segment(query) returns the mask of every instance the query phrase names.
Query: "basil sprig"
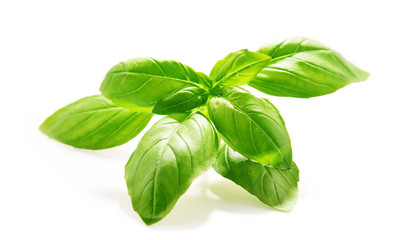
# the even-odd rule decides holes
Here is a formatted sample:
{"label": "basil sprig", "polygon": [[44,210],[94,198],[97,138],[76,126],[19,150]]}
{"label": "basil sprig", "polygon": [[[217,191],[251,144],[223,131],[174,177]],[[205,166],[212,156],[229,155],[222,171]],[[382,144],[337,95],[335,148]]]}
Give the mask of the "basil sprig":
{"label": "basil sprig", "polygon": [[158,222],[166,216],[195,179],[212,166],[221,175],[237,184],[266,204],[276,209],[286,211],[294,206],[298,191],[299,171],[292,159],[291,141],[283,119],[278,110],[266,99],[257,97],[239,86],[247,84],[270,95],[306,98],[329,94],[349,84],[366,80],[369,74],[346,60],[337,52],[316,41],[301,37],[295,37],[261,47],[256,53],[245,49],[231,53],[216,63],[208,76],[176,61],[160,61],[150,58],[137,58],[117,64],[107,73],[100,89],[102,94],[81,99],[57,111],[40,125],[40,130],[51,138],[75,147],[94,150],[114,147],[125,143],[139,134],[146,126],[154,114],[166,115],[149,129],[144,135],[125,166],[125,179],[133,207],[147,225]]}

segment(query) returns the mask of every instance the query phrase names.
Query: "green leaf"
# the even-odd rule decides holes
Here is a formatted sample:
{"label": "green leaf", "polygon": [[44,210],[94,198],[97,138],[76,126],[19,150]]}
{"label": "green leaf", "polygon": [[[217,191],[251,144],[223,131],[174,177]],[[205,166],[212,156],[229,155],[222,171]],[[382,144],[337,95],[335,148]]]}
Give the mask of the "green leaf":
{"label": "green leaf", "polygon": [[299,171],[295,163],[293,161],[290,170],[279,170],[249,159],[236,152],[226,145],[225,145],[220,148],[216,161],[213,165],[214,170],[224,177],[231,180],[242,187],[250,193],[256,196],[259,200],[276,209],[286,211],[291,210],[295,204],[298,190]]}
{"label": "green leaf", "polygon": [[155,106],[152,113],[161,114],[168,114],[173,113],[186,112],[193,109],[198,107],[206,103],[208,98],[208,94],[206,90],[202,88],[196,87],[189,87],[181,90],[177,92],[167,96],[159,101]]}
{"label": "green leaf", "polygon": [[279,113],[271,103],[262,99],[256,97],[241,88],[232,86],[227,86],[222,89],[221,95],[213,98],[209,101],[208,108],[210,117],[216,128],[225,142],[236,151],[249,158],[265,164],[269,164],[277,168],[284,169],[290,168],[292,159],[292,153],[290,139],[283,120]]}
{"label": "green leaf", "polygon": [[260,48],[258,52],[272,57],[271,61],[258,73],[255,79],[251,80],[249,85],[263,92],[271,95],[304,98],[319,96],[331,93],[351,83],[360,82],[366,80],[370,74],[362,70],[343,58],[339,53],[327,47],[316,41],[307,38],[299,37],[294,37],[278,42],[266,45]]}
{"label": "green leaf", "polygon": [[200,79],[199,81],[202,86],[206,89],[208,89],[212,88],[212,81],[206,74],[201,72],[197,72],[198,76],[199,74]]}
{"label": "green leaf", "polygon": [[141,132],[150,120],[153,114],[144,112],[134,112],[117,106],[101,95],[86,97],[62,108],[49,117],[40,127],[40,130],[51,138],[61,142],[78,148],[93,149],[102,149],[114,147],[125,143],[133,138]]}
{"label": "green leaf", "polygon": [[169,60],[160,61],[150,58],[137,58],[128,61],[122,62],[114,66],[106,75],[100,89],[103,95],[112,100],[115,104],[134,111],[146,111],[151,112],[153,108],[159,100],[184,88],[199,86],[200,76],[191,68],[178,62]]}
{"label": "green leaf", "polygon": [[233,53],[231,53],[224,58],[224,59],[217,62],[211,71],[210,78],[215,82],[219,82],[224,85],[235,85],[237,86],[246,84],[255,77],[258,72],[265,66],[271,57],[244,49]]}
{"label": "green leaf", "polygon": [[163,118],[147,131],[135,150],[125,168],[125,176],[129,194],[131,199],[134,210],[138,213],[144,222],[149,225],[159,221],[167,215],[172,209],[180,197],[189,187],[193,180],[210,167],[214,161],[217,154],[218,144],[218,139],[216,133],[208,119],[199,113],[180,113],[167,116]]}

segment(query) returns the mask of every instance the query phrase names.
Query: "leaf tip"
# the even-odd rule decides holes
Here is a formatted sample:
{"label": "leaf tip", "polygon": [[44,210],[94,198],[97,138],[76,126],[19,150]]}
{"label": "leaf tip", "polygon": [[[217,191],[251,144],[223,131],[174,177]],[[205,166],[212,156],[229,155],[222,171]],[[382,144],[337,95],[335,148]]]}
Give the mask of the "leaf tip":
{"label": "leaf tip", "polygon": [[160,221],[162,218],[148,218],[142,217],[140,216],[143,222],[148,226],[152,225]]}
{"label": "leaf tip", "polygon": [[291,157],[281,156],[283,157],[279,157],[275,156],[278,154],[271,152],[273,153],[264,154],[260,157],[252,157],[252,159],[260,163],[265,164],[271,167],[281,170],[285,171],[286,170],[290,170],[292,162],[293,162]]}
{"label": "leaf tip", "polygon": [[287,201],[281,203],[281,204],[272,207],[275,209],[279,211],[288,213],[289,212],[293,209],[296,203],[297,199],[296,193],[292,198]]}
{"label": "leaf tip", "polygon": [[48,135],[47,126],[48,128],[47,124],[48,125],[47,123],[49,118],[45,119],[47,120],[44,120],[38,128],[39,131],[46,135]]}
{"label": "leaf tip", "polygon": [[361,69],[360,78],[360,82],[365,81],[370,77],[370,73],[366,71],[362,70]]}

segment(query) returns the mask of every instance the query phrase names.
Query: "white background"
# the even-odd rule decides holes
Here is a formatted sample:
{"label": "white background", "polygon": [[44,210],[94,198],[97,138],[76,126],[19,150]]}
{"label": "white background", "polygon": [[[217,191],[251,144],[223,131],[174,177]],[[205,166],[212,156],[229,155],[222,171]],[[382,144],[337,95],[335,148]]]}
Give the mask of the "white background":
{"label": "white background", "polygon": [[[398,239],[399,215],[398,136],[399,44],[397,1],[278,1],[115,1],[16,1],[0,2],[0,78],[1,84],[0,165],[0,239],[208,239],[215,235],[221,239],[250,238],[267,239]],[[296,35],[306,36],[318,40],[340,52],[348,59],[371,74],[368,81],[351,85],[331,95],[309,99],[269,97],[284,117],[292,140],[294,159],[301,171],[297,204],[289,214],[270,209],[236,185],[220,177],[212,170],[197,180],[164,220],[149,227],[145,225],[131,207],[123,177],[124,166],[142,134],[127,144],[113,149],[98,151],[78,150],[49,139],[37,130],[41,122],[59,108],[82,97],[98,93],[98,89],[105,74],[115,63],[132,58],[149,56],[160,59],[173,59],[191,66],[198,71],[209,72],[213,64],[230,52],[245,48],[253,50],[270,41]]]}

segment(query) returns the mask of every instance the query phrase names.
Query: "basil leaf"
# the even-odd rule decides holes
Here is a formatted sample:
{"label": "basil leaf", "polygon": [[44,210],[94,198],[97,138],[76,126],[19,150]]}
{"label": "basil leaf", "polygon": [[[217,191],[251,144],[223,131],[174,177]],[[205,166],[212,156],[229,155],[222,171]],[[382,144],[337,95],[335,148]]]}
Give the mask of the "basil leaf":
{"label": "basil leaf", "polygon": [[201,72],[197,72],[198,76],[199,74],[200,79],[200,83],[205,89],[209,89],[212,88],[212,81],[206,74]]}
{"label": "basil leaf", "polygon": [[283,120],[276,108],[267,101],[258,98],[246,91],[238,87],[231,86],[227,86],[222,89],[221,96],[214,97],[209,101],[208,108],[210,117],[216,128],[225,142],[236,151],[249,158],[265,164],[269,164],[277,168],[286,169],[290,168],[292,157],[292,153],[290,139]]}
{"label": "basil leaf", "polygon": [[102,149],[114,147],[125,143],[133,138],[143,130],[150,120],[153,114],[144,112],[134,112],[117,106],[101,95],[96,95],[81,99],[60,109],[52,115],[40,125],[40,130],[51,138],[61,142],[78,148],[93,149]]}
{"label": "basil leaf", "polygon": [[293,161],[290,170],[281,170],[273,168],[247,158],[236,152],[226,145],[223,145],[219,151],[216,162],[213,165],[214,170],[224,177],[231,180],[242,187],[261,201],[273,208],[285,211],[291,210],[295,204],[298,190],[299,171],[295,163]]}
{"label": "basil leaf", "polygon": [[159,101],[155,106],[152,113],[161,114],[167,114],[174,113],[185,112],[198,107],[206,103],[208,98],[208,94],[206,90],[202,88],[194,87],[189,87],[181,90],[177,92],[167,96]]}
{"label": "basil leaf", "polygon": [[212,69],[209,77],[215,82],[219,82],[225,85],[242,85],[246,84],[255,77],[258,72],[265,66],[271,57],[244,49],[227,55],[223,60],[218,61]]}
{"label": "basil leaf", "polygon": [[150,58],[137,58],[128,61],[122,62],[114,66],[106,75],[100,89],[103,95],[110,99],[118,105],[134,111],[146,111],[151,112],[153,108],[157,103],[161,99],[184,88],[199,86],[199,75],[191,68],[178,62],[169,60],[160,61]]}
{"label": "basil leaf", "polygon": [[199,113],[179,113],[164,117],[152,127],[147,132],[139,143],[137,148],[131,157],[125,168],[125,176],[129,194],[131,199],[134,210],[138,213],[144,222],[149,225],[159,221],[167,215],[172,209],[182,194],[187,190],[194,179],[211,166],[214,161],[217,154],[218,144],[218,139],[216,133],[208,119]]}
{"label": "basil leaf", "polygon": [[319,96],[331,93],[351,83],[360,82],[366,80],[370,74],[362,70],[343,58],[339,53],[327,47],[316,41],[307,38],[299,37],[293,37],[280,42],[271,44],[262,47],[257,51],[272,57],[271,61],[257,74],[256,78],[250,81],[249,85],[263,92],[271,95],[304,98]]}

